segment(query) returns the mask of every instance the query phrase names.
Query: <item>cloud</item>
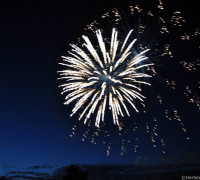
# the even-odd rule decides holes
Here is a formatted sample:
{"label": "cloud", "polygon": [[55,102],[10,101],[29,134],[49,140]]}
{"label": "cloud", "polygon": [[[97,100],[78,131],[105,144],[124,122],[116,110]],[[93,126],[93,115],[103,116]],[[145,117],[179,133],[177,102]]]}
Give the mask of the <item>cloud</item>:
{"label": "cloud", "polygon": [[55,166],[47,165],[44,165],[40,166],[31,166],[26,168],[28,169],[37,170],[46,169],[50,169],[55,168]]}
{"label": "cloud", "polygon": [[45,179],[49,179],[50,177],[51,176],[47,173],[40,172],[30,171],[10,171],[7,176],[7,178],[15,179],[19,178],[17,179],[42,179],[40,178]]}

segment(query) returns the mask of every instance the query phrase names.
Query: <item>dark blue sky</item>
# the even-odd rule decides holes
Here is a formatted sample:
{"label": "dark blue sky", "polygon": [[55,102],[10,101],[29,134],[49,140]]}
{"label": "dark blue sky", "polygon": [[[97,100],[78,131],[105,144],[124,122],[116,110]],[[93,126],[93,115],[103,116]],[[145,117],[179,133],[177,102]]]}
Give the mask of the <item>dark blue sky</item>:
{"label": "dark blue sky", "polygon": [[[104,145],[99,144],[93,145],[89,142],[81,142],[81,135],[78,135],[73,138],[69,138],[69,133],[73,119],[69,118],[70,108],[63,105],[63,99],[58,88],[57,74],[56,72],[59,68],[57,64],[61,60],[60,56],[66,53],[69,48],[68,44],[75,42],[80,33],[82,28],[95,17],[115,6],[115,1],[110,1],[106,4],[100,1],[74,1],[70,1],[49,3],[30,1],[17,1],[13,2],[1,1],[0,10],[0,21],[1,25],[0,30],[0,80],[1,84],[0,89],[0,166],[11,165],[22,167],[33,166],[31,165],[55,164],[60,166],[75,163],[93,164],[100,163],[133,163],[137,162],[139,157],[149,157],[148,163],[161,163],[162,155],[151,149],[149,144],[143,144],[145,148],[137,153],[130,153],[123,157],[119,155],[118,150],[112,150],[110,157],[106,156],[106,149]],[[200,147],[199,142],[200,138],[199,129],[199,113],[194,111],[196,114],[190,117],[186,115],[185,124],[189,126],[190,133],[193,138],[188,144],[184,141],[178,130],[175,134],[179,142],[178,145],[173,137],[167,148],[169,153],[165,157],[169,163],[182,161],[187,156],[185,162],[190,161],[194,162],[200,159],[199,151]],[[191,23],[199,25],[197,8],[192,0],[190,4],[185,4],[180,1],[175,4],[171,0],[168,5],[169,7],[173,5],[174,9],[178,8],[185,12],[185,16],[190,19]]]}

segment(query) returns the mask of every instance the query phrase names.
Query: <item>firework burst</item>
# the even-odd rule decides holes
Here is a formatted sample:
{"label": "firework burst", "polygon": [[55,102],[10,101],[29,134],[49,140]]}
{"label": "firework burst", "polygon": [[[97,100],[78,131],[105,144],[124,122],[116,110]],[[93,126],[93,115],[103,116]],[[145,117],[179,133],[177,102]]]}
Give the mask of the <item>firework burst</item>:
{"label": "firework burst", "polygon": [[[135,102],[137,100],[143,102],[145,97],[140,93],[141,89],[137,84],[142,84],[151,85],[143,79],[151,77],[151,76],[145,73],[140,70],[154,64],[150,63],[142,63],[148,59],[144,54],[150,49],[147,49],[134,56],[132,52],[132,49],[136,41],[136,38],[129,44],[127,46],[127,42],[132,32],[132,29],[126,37],[123,43],[120,43],[117,39],[118,32],[114,29],[113,29],[109,48],[107,49],[100,30],[96,30],[96,36],[98,40],[99,49],[95,48],[87,36],[82,36],[85,42],[84,45],[89,53],[88,53],[77,46],[73,44],[72,49],[71,56],[63,57],[64,63],[60,63],[68,68],[67,70],[59,71],[61,78],[59,79],[65,79],[68,83],[61,85],[63,90],[62,93],[68,93],[65,98],[66,102],[63,104],[68,104],[76,100],[77,101],[74,108],[73,108],[71,116],[84,106],[84,109],[79,118],[80,121],[85,114],[84,124],[90,118],[92,113],[97,109],[95,125],[99,128],[100,120],[104,121],[104,119],[107,101],[112,112],[113,122],[119,126],[119,115],[124,116],[123,108],[128,116],[130,116],[126,103],[127,102],[138,112]],[[101,56],[96,52],[101,51]]]}
{"label": "firework burst", "polygon": [[[137,4],[129,5],[120,11],[116,8],[111,11],[105,13],[86,26],[83,33],[88,35],[78,39],[78,43],[71,45],[72,49],[66,57],[62,57],[64,62],[61,63],[63,70],[58,72],[63,83],[59,86],[62,88],[62,94],[66,94],[64,104],[68,104],[72,102],[76,101],[71,116],[80,111],[79,121],[83,119],[86,125],[84,130],[78,127],[78,120],[74,125],[70,134],[71,138],[77,131],[83,134],[82,141],[89,139],[93,144],[97,143],[98,136],[101,136],[100,141],[107,146],[107,155],[109,155],[113,138],[109,136],[114,132],[115,140],[118,136],[118,142],[121,142],[121,156],[126,152],[125,146],[133,142],[130,148],[137,152],[140,138],[137,134],[139,127],[144,127],[142,137],[145,133],[151,141],[154,148],[160,147],[162,153],[165,153],[165,145],[166,140],[159,124],[178,123],[183,132],[184,139],[188,140],[190,139],[182,116],[184,113],[180,106],[190,104],[196,107],[197,112],[200,108],[200,98],[198,89],[200,88],[199,72],[200,63],[199,52],[200,47],[199,42],[200,32],[199,28],[194,28],[191,33],[186,33],[184,28],[187,23],[182,16],[180,11],[171,12],[166,15],[164,6],[162,0],[157,0],[153,6],[147,6],[145,1],[143,5],[141,1]],[[113,121],[117,128],[105,126],[108,122],[104,122],[105,113],[107,113],[105,120],[109,119],[107,109],[111,109]],[[127,115],[132,116],[127,122],[118,117]],[[131,105],[134,111],[130,111]],[[93,122],[93,116],[97,119]],[[171,128],[171,124],[167,126]]]}

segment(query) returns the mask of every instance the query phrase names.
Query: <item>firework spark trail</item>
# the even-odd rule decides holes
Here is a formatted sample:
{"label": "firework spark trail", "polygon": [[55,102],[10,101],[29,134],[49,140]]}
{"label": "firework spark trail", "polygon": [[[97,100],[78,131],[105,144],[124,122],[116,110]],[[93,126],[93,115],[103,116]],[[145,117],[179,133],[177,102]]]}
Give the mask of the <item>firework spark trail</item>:
{"label": "firework spark trail", "polygon": [[[129,32],[122,45],[117,39],[118,32],[113,28],[109,50],[106,49],[106,45],[100,30],[95,31],[98,40],[99,48],[101,52],[101,56],[97,54],[97,49],[93,46],[88,37],[82,36],[85,42],[84,45],[90,53],[90,54],[73,44],[72,49],[71,56],[63,57],[64,63],[59,63],[62,65],[68,67],[67,69],[59,72],[61,77],[58,79],[64,79],[68,82],[60,86],[62,89],[62,93],[68,92],[65,98],[65,104],[68,104],[74,101],[77,101],[74,108],[73,108],[71,116],[77,112],[81,107],[86,106],[80,116],[79,121],[85,116],[84,124],[90,118],[92,113],[97,109],[95,125],[99,128],[100,121],[104,121],[106,106],[108,99],[109,106],[112,111],[113,123],[119,126],[119,115],[124,116],[122,108],[122,105],[129,117],[129,113],[125,101],[127,102],[138,112],[135,102],[137,99],[143,102],[145,97],[140,93],[141,89],[137,87],[137,83],[141,84],[151,85],[142,79],[151,77],[150,75],[140,72],[141,69],[153,65],[152,63],[148,64],[144,64],[143,61],[149,59],[144,55],[149,49],[144,50],[135,56],[130,56],[132,53],[132,48],[136,41],[136,38],[129,44],[127,46],[127,42],[133,30]],[[118,47],[121,45],[120,50]]]}

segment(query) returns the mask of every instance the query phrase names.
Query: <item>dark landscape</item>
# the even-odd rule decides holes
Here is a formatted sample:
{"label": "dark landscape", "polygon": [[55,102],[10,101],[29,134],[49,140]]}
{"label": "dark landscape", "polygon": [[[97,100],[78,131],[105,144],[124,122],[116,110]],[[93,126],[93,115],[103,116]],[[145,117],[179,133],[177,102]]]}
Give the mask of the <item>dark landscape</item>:
{"label": "dark landscape", "polygon": [[200,165],[190,164],[182,164],[154,165],[144,166],[140,165],[136,166],[130,165],[105,165],[101,164],[93,165],[82,165],[73,165],[62,167],[56,169],[55,167],[51,166],[33,166],[23,170],[25,171],[9,171],[5,177],[1,177],[1,179],[12,180],[28,179],[32,180],[33,179],[56,180],[68,180],[77,179],[84,180],[89,179],[94,180],[92,179],[99,180],[137,180],[161,180],[159,179],[165,180],[169,179],[171,180],[176,179],[180,179],[187,176],[200,176]]}

